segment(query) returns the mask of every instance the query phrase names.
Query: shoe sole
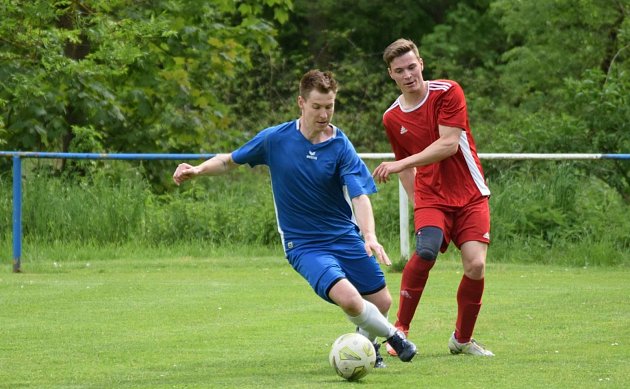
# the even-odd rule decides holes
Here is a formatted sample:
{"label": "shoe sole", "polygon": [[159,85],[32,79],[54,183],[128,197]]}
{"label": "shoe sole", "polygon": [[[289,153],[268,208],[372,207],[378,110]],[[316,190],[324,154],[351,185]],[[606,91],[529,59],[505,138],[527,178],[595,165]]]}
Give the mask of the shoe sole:
{"label": "shoe sole", "polygon": [[473,353],[465,351],[464,349],[457,346],[449,342],[448,348],[449,348],[451,354],[455,355],[459,355],[459,354],[475,356],[487,357],[491,357],[495,356],[493,352],[489,352],[489,354],[477,353]]}

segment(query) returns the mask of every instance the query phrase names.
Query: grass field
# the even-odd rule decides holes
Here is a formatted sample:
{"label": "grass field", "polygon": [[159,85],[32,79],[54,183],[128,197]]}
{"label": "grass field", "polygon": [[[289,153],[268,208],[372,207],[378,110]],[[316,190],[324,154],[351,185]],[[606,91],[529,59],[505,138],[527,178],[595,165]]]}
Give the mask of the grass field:
{"label": "grass field", "polygon": [[[205,257],[181,257],[123,260],[42,260],[23,264],[24,274],[12,274],[10,263],[3,261],[0,271],[0,388],[246,388],[250,387],[289,388],[353,387],[444,388],[466,387],[491,388],[625,388],[630,375],[630,271],[626,268],[569,268],[535,265],[489,264],[483,306],[475,336],[497,355],[489,359],[450,355],[446,346],[455,318],[455,292],[462,273],[456,260],[443,257],[434,269],[409,336],[419,346],[420,354],[408,365],[386,356],[387,369],[375,371],[357,383],[347,383],[334,374],[327,361],[329,346],[337,336],[354,329],[337,308],[319,300],[280,255],[230,255],[225,252],[208,252]],[[392,295],[397,296],[400,273],[386,272]]]}

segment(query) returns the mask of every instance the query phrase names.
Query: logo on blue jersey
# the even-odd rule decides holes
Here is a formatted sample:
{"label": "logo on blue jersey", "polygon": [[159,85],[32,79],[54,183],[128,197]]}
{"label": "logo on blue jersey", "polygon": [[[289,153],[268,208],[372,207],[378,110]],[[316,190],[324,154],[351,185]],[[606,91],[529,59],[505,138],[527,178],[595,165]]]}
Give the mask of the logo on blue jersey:
{"label": "logo on blue jersey", "polygon": [[309,151],[307,155],[306,156],[307,159],[317,160],[317,156],[315,154],[317,153],[314,151]]}

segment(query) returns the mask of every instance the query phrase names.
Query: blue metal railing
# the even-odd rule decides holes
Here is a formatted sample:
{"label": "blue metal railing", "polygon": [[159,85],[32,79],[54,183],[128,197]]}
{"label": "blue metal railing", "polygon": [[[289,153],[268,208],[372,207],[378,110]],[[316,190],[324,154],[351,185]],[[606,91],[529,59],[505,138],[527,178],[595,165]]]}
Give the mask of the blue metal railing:
{"label": "blue metal railing", "polygon": [[116,160],[192,160],[207,159],[212,157],[216,154],[118,154],[96,153],[70,153],[48,152],[30,152],[8,151],[0,151],[0,157],[12,157],[13,161],[13,214],[12,218],[13,228],[12,245],[13,243],[13,272],[17,273],[21,272],[22,240],[22,166],[21,162],[22,158],[74,159],[93,159]]}
{"label": "blue metal railing", "polygon": [[[21,271],[22,237],[22,158],[74,159],[134,160],[194,160],[207,159],[217,155],[208,153],[202,154],[138,154],[81,153],[39,152],[5,151],[0,151],[0,157],[12,157],[13,161],[13,214],[12,218],[13,228],[13,271],[17,273]],[[483,159],[510,159],[525,160],[534,159],[557,160],[600,159],[609,159],[630,160],[630,154],[519,154],[499,153],[485,154],[480,152],[479,157]],[[406,193],[400,185],[399,192],[401,240],[401,256],[409,251],[407,216],[407,202]],[[360,157],[366,159],[391,159],[395,156],[391,153],[359,153]]]}
{"label": "blue metal railing", "polygon": [[18,273],[20,270],[21,247],[22,227],[22,206],[21,202],[22,196],[21,173],[21,158],[15,155],[13,158],[13,203],[13,214],[12,218],[13,228],[13,252],[14,256],[13,271]]}

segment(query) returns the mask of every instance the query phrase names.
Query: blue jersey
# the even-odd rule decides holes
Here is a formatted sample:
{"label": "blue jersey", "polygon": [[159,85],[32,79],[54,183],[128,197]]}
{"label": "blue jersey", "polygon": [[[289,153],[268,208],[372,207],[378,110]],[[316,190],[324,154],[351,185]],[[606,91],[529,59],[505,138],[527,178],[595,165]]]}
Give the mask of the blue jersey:
{"label": "blue jersey", "polygon": [[279,230],[285,251],[298,246],[330,242],[347,233],[357,234],[358,229],[353,214],[350,199],[363,194],[370,194],[376,192],[376,187],[369,170],[357,154],[352,144],[342,131],[333,126],[333,134],[331,138],[321,143],[313,144],[305,138],[299,130],[299,119],[262,130],[248,142],[232,153],[233,161],[239,164],[268,165],[271,177],[273,196]]}

